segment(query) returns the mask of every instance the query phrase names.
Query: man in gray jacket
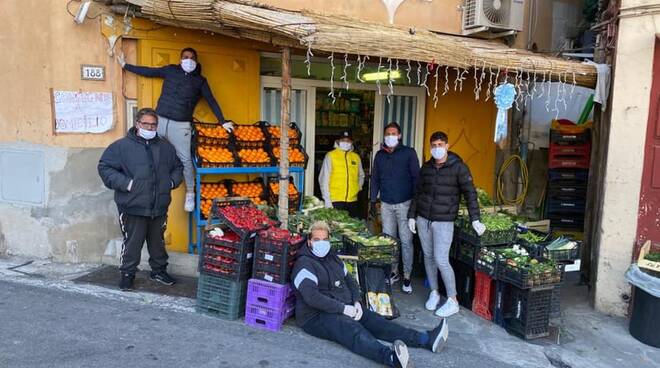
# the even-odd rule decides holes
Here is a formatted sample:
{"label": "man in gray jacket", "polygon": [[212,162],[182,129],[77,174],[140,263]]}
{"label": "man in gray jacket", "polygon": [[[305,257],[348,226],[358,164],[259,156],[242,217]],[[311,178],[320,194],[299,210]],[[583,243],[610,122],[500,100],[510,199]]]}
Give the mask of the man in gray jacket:
{"label": "man in gray jacket", "polygon": [[[408,346],[428,349],[434,352],[440,352],[446,343],[448,335],[447,323],[443,319],[435,329],[425,332],[421,332],[400,326],[367,309],[361,308],[359,288],[352,276],[348,272],[346,266],[331,249],[329,241],[330,230],[326,222],[316,222],[311,226],[307,245],[300,249],[292,274],[293,284],[296,294],[296,319],[302,330],[313,336],[339,343],[353,352],[387,366],[407,368],[411,366]],[[377,340],[393,342],[393,349],[383,344]]]}
{"label": "man in gray jacket", "polygon": [[144,108],[138,112],[135,126],[129,130],[127,136],[114,142],[104,151],[98,165],[98,172],[106,187],[115,191],[114,198],[118,208],[120,225],[123,237],[120,265],[121,279],[118,287],[122,290],[132,290],[135,276],[140,260],[142,246],[146,240],[150,257],[151,279],[167,285],[172,285],[176,282],[166,271],[168,257],[165,247],[163,236],[166,228],[168,207],[171,201],[171,191],[183,181],[183,166],[178,158],[174,147],[168,141],[157,135],[158,117],[154,109]]}

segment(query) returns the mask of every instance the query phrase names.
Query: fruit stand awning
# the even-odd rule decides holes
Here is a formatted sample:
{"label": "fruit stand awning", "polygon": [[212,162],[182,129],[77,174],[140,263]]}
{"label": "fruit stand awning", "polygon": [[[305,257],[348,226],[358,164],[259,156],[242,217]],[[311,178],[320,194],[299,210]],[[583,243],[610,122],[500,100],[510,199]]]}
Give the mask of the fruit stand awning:
{"label": "fruit stand awning", "polygon": [[289,47],[394,59],[416,61],[463,69],[477,68],[485,70],[514,73],[517,77],[529,79],[534,77],[576,84],[592,88],[596,85],[596,67],[578,62],[540,55],[524,50],[510,48],[498,42],[435,33],[427,30],[413,30],[408,28],[364,21],[344,16],[331,16],[304,10],[297,12],[267,7],[254,1],[242,0],[127,0],[127,2],[140,7],[141,13],[158,23],[181,27],[207,30],[238,38],[248,39]]}

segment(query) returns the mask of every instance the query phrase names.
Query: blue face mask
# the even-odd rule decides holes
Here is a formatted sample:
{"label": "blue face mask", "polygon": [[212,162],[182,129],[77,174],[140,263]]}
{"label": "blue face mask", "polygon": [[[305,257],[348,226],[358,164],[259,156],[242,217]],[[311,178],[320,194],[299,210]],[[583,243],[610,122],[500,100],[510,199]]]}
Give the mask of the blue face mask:
{"label": "blue face mask", "polygon": [[434,159],[439,160],[445,157],[447,153],[447,152],[446,148],[442,147],[435,147],[431,149],[431,154]]}
{"label": "blue face mask", "polygon": [[312,244],[312,253],[316,256],[320,258],[324,257],[329,253],[331,246],[330,242],[327,240],[319,240],[317,241],[313,241]]}

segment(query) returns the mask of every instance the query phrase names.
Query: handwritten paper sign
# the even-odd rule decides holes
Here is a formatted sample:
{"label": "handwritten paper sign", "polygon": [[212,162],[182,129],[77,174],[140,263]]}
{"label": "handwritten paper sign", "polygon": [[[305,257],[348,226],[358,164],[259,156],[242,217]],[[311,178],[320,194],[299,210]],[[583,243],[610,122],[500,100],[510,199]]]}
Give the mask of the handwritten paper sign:
{"label": "handwritten paper sign", "polygon": [[69,91],[52,91],[52,100],[54,119],[54,125],[55,133],[103,133],[108,131],[112,128],[113,122],[113,97],[111,92],[91,92]]}

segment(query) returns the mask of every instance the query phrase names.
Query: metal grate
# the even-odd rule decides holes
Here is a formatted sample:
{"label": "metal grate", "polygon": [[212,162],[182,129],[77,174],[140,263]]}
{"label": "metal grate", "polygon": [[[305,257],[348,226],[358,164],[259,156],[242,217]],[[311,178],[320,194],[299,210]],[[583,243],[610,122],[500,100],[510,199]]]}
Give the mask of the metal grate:
{"label": "metal grate", "polygon": [[463,28],[466,29],[478,26],[476,23],[477,17],[477,0],[465,0],[463,8]]}

